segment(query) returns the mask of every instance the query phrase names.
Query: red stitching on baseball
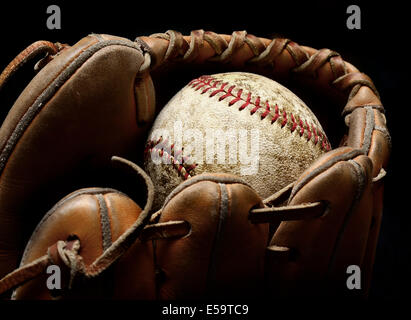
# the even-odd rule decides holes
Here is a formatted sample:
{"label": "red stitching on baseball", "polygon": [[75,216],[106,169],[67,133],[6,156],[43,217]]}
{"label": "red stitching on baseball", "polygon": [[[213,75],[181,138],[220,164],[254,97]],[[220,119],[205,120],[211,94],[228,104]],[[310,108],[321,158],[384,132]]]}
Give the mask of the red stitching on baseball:
{"label": "red stitching on baseball", "polygon": [[[258,95],[253,103],[252,100],[252,93],[248,92],[246,99],[242,98],[243,92],[243,88],[238,88],[237,94],[233,95],[233,91],[236,87],[235,85],[231,85],[227,90],[226,88],[229,82],[225,82],[220,85],[221,81],[216,79],[211,76],[202,76],[189,82],[189,85],[197,91],[202,88],[201,94],[211,91],[209,97],[213,97],[219,93],[225,93],[219,97],[219,102],[230,97],[234,98],[229,101],[228,106],[231,106],[240,101],[244,102],[239,108],[240,112],[250,105],[254,107],[249,111],[252,116],[258,109],[262,108],[260,98]],[[280,124],[281,128],[284,128],[289,122],[291,126],[287,126],[292,133],[300,126],[299,135],[302,137],[306,131],[307,133],[306,141],[311,141],[311,139],[314,135],[314,140],[312,141],[316,146],[321,138],[321,147],[327,151],[331,150],[331,147],[327,139],[325,134],[316,129],[314,125],[309,125],[307,121],[299,118],[297,122],[295,115],[291,113],[287,114],[285,108],[282,112],[282,120]],[[272,109],[267,100],[265,110],[261,115],[261,120],[265,119],[268,115],[272,114],[271,123],[272,125],[280,116],[280,109],[277,104],[273,107],[274,114],[271,113]]]}
{"label": "red stitching on baseball", "polygon": [[279,108],[277,104],[275,106],[275,113],[272,119],[271,124],[272,124],[278,119],[279,115]]}
{"label": "red stitching on baseball", "polygon": [[266,108],[265,112],[261,115],[261,119],[263,119],[269,114],[271,110],[270,111],[270,106],[267,100],[266,102]]}
{"label": "red stitching on baseball", "polygon": [[285,110],[283,112],[283,120],[281,124],[282,129],[285,125],[286,125],[288,120],[287,119],[287,114]]}
{"label": "red stitching on baseball", "polygon": [[182,154],[183,150],[182,149],[176,150],[174,144],[170,145],[169,148],[171,151],[169,153],[163,149],[168,145],[168,141],[166,138],[163,142],[163,137],[160,137],[157,141],[152,140],[148,140],[144,151],[145,157],[147,157],[153,152],[157,153],[161,158],[165,157],[169,160],[180,176],[182,176],[184,180],[186,180],[191,177],[190,173],[197,167],[197,164],[187,164],[189,157],[187,156],[181,156],[181,163],[175,158]]}
{"label": "red stitching on baseball", "polygon": [[294,132],[297,126],[297,122],[296,122],[293,114],[291,114],[291,119],[293,124],[291,130],[291,132]]}
{"label": "red stitching on baseball", "polygon": [[307,141],[310,141],[312,136],[311,128],[310,127],[307,121],[305,121],[308,133],[307,137]]}
{"label": "red stitching on baseball", "polygon": [[228,89],[227,93],[219,98],[219,101],[221,101],[230,96],[232,96],[232,92],[231,94],[232,90],[236,87],[234,85],[232,86]]}
{"label": "red stitching on baseball", "polygon": [[220,88],[214,91],[210,94],[210,97],[212,97],[216,95],[216,94],[221,92],[225,92],[224,89],[224,87],[229,83],[223,83]]}
{"label": "red stitching on baseball", "polygon": [[237,96],[237,97],[229,102],[229,106],[231,106],[240,100],[241,100],[241,96],[243,91],[241,88],[239,91],[238,89]]}
{"label": "red stitching on baseball", "polygon": [[304,125],[302,120],[300,118],[299,125],[301,129],[300,132],[300,136],[303,136],[304,132]]}
{"label": "red stitching on baseball", "polygon": [[212,86],[208,86],[203,90],[202,90],[201,94],[203,94],[207,92],[207,91],[211,89],[216,88],[216,87],[218,83],[219,82],[215,82]]}
{"label": "red stitching on baseball", "polygon": [[250,112],[251,116],[252,115],[260,108],[260,98],[261,97],[257,96],[256,100],[254,104],[255,104],[255,106]]}
{"label": "red stitching on baseball", "polygon": [[316,127],[312,126],[313,132],[314,134],[315,146],[318,142],[318,136],[317,132]]}
{"label": "red stitching on baseball", "polygon": [[241,105],[239,109],[240,111],[244,109],[250,104],[251,98],[251,92],[249,92],[247,96],[247,99],[243,105]]}

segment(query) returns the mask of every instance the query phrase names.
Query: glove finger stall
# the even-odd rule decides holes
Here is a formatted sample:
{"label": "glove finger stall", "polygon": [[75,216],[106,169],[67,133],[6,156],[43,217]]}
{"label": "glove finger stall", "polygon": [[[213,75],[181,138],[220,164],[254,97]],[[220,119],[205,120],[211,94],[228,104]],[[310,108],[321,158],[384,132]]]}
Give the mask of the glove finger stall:
{"label": "glove finger stall", "polygon": [[[300,178],[296,183],[288,205],[295,205],[320,201],[326,203],[326,208],[322,216],[300,221],[283,221],[279,226],[271,239],[270,246],[283,247],[289,248],[292,252],[289,259],[285,262],[277,263],[275,253],[268,257],[267,275],[269,279],[271,295],[289,296],[312,294],[348,293],[346,285],[346,268],[350,265],[357,265],[361,267],[365,255],[369,233],[371,228],[372,209],[369,205],[372,195],[372,161],[360,151],[346,147],[342,147],[329,152],[316,161]],[[356,249],[352,250],[353,245]]]}
{"label": "glove finger stall", "polygon": [[[32,262],[46,253],[48,248],[60,240],[66,240],[74,237],[80,241],[80,249],[78,253],[86,266],[90,265],[126,231],[138,217],[142,210],[136,203],[122,193],[113,189],[89,188],[76,191],[64,198],[51,209],[43,218],[32,235],[27,245],[21,262],[21,266]],[[144,242],[136,241],[116,264],[97,277],[90,279],[83,278],[80,273],[74,280],[73,287],[68,290],[67,285],[71,270],[61,265],[62,285],[61,290],[50,290],[46,287],[47,279],[50,275],[44,272],[39,276],[16,289],[13,295],[14,299],[51,299],[56,297],[81,299],[79,298],[107,298],[120,299],[124,298],[143,299],[153,299],[155,294],[153,257],[151,242]]]}
{"label": "glove finger stall", "polygon": [[155,254],[157,275],[159,275],[157,283],[159,299],[192,299],[208,297],[218,298],[225,297],[255,297],[262,285],[264,258],[264,252],[268,236],[268,224],[254,225],[247,220],[250,208],[263,206],[261,200],[252,188],[230,175],[220,174],[214,174],[210,177],[206,174],[202,174],[188,180],[179,186],[179,191],[173,193],[171,198],[167,200],[162,210],[159,222],[165,222],[175,220],[185,220],[191,225],[191,230],[186,236],[176,239],[161,239],[155,241]]}

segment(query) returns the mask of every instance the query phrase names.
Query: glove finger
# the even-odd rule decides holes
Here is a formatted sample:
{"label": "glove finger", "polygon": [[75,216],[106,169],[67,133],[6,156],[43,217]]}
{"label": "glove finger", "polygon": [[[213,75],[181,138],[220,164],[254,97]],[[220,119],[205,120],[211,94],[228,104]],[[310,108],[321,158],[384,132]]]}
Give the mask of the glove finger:
{"label": "glove finger", "polygon": [[[79,255],[86,266],[94,261],[117,239],[129,228],[138,217],[142,210],[136,203],[122,193],[113,189],[89,188],[76,191],[64,198],[51,209],[43,218],[33,233],[27,245],[21,262],[21,266],[29,263],[47,253],[48,248],[59,240],[65,240],[75,238],[80,241]],[[49,276],[46,272],[15,290],[14,299],[51,299],[55,296],[64,295],[73,298],[95,298],[99,297],[148,299],[154,297],[154,278],[151,242],[142,243],[137,241],[123,256],[117,264],[103,275],[91,280],[79,279],[70,292],[63,291],[67,285],[70,270],[62,270],[61,290],[49,290],[46,285]]]}
{"label": "glove finger", "polygon": [[328,288],[333,288],[336,292],[348,294],[345,282],[346,278],[346,268],[350,265],[356,265],[361,266],[367,244],[368,236],[371,224],[372,209],[369,205],[371,200],[372,164],[370,159],[353,149],[345,147],[336,149],[326,154],[317,161],[296,181],[289,205],[294,205],[317,202],[322,202],[327,205],[323,215],[299,221],[283,221],[278,228],[270,242],[270,246],[288,248],[290,252],[287,260],[277,261],[275,249],[269,252],[267,273],[270,280],[270,288],[273,294],[288,295],[325,294]]}
{"label": "glove finger", "polygon": [[176,220],[184,220],[190,224],[191,230],[185,237],[174,239],[164,239],[156,240],[155,247],[156,265],[157,273],[161,275],[158,279],[158,299],[193,299],[207,297],[254,297],[261,288],[263,277],[264,253],[268,238],[268,224],[251,224],[247,218],[250,208],[263,206],[261,199],[253,189],[236,177],[228,174],[202,174],[189,179],[177,187],[166,200],[162,210],[159,222],[164,222]]}

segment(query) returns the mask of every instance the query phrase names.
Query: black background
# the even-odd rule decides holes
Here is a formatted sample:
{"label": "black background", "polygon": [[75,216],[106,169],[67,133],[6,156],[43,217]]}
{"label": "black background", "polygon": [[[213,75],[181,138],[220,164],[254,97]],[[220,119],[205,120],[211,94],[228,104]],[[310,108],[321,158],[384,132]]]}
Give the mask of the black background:
{"label": "black background", "polygon": [[[407,152],[411,127],[408,77],[410,60],[409,39],[409,17],[407,6],[393,1],[375,1],[367,3],[361,1],[311,2],[246,0],[236,1],[118,1],[92,3],[81,1],[55,1],[26,4],[15,1],[1,4],[0,35],[0,69],[4,68],[20,51],[36,40],[46,40],[73,44],[90,33],[106,33],[133,39],[137,36],[147,35],[172,29],[188,34],[191,30],[202,29],[229,34],[236,30],[243,30],[260,37],[284,36],[302,45],[307,45],[318,49],[329,48],[336,51],[360,70],[370,76],[380,93],[386,112],[388,127],[392,136],[393,148],[386,181],[384,213],[377,252],[370,300],[394,300],[406,298],[408,293],[410,261],[410,230],[408,184],[408,156]],[[46,24],[47,16],[47,5],[58,4],[61,10],[61,30],[48,30]],[[349,30],[346,25],[347,16],[346,9],[351,4],[357,4],[361,10],[361,30]],[[0,105],[2,111],[8,110],[9,105]]]}

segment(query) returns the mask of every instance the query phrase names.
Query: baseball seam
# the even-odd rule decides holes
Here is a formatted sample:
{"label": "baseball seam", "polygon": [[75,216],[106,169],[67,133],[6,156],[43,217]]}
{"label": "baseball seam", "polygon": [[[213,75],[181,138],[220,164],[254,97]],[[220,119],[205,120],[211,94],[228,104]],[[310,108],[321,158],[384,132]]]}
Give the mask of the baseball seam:
{"label": "baseball seam", "polygon": [[[243,88],[238,88],[234,85],[230,86],[228,82],[223,82],[211,76],[202,76],[189,82],[188,86],[197,91],[201,89],[201,94],[204,94],[209,91],[210,92],[209,97],[211,98],[220,93],[224,93],[217,100],[222,101],[228,98],[233,98],[228,102],[228,106],[232,106],[238,102],[242,102],[242,103],[238,110],[241,111],[251,106],[250,115],[253,115],[258,109],[265,108],[264,112],[261,115],[261,120],[266,119],[270,114],[271,118],[271,124],[275,123],[279,124],[281,128],[287,127],[292,132],[296,131],[299,126],[299,134],[301,138],[305,134],[307,142],[311,141],[315,146],[321,141],[320,148],[326,151],[330,151],[331,147],[324,133],[312,124],[310,125],[307,121],[300,118],[296,118],[293,113],[287,112],[285,108],[280,108],[277,104],[272,108],[267,101],[262,104],[260,96],[253,96],[253,92],[247,92],[245,100],[244,98]],[[234,89],[238,90],[236,94],[232,93]],[[276,121],[280,119],[282,121]]]}
{"label": "baseball seam", "polygon": [[[163,137],[160,137],[157,141],[149,140],[144,151],[145,156],[156,154],[162,159],[166,158],[173,166],[181,177],[186,180],[192,176],[190,173],[194,170],[197,165],[196,163],[190,164],[186,163],[190,161],[190,157],[188,156],[182,155],[183,149],[177,150],[174,144],[170,145],[166,139],[163,142]],[[168,149],[171,152],[167,152]]]}
{"label": "baseball seam", "polygon": [[[219,98],[219,102],[227,98],[232,97],[233,99],[227,103],[229,107],[238,102],[243,102],[239,108],[239,112],[243,110],[247,107],[254,107],[249,111],[252,116],[258,109],[263,108],[259,95],[254,99],[253,95],[250,91],[246,96],[246,99],[243,98],[243,89],[239,88],[235,96],[232,91],[236,88],[235,84],[227,88],[229,82],[223,82],[211,76],[202,76],[189,82],[188,86],[190,86],[197,91],[201,89],[201,95],[210,90],[209,98],[213,97],[219,93],[224,93]],[[291,113],[287,113],[285,109],[281,110],[276,103],[272,114],[272,109],[267,100],[265,103],[265,110],[261,115],[261,120],[264,120],[269,115],[271,115],[271,124],[278,123],[283,128],[287,126],[292,133],[299,127],[299,134],[301,137],[306,133],[306,142],[311,141],[315,146],[321,141],[320,147],[328,152],[331,148],[325,134],[311,123],[311,127],[307,121],[300,118],[297,122],[295,115]],[[145,156],[156,154],[161,158],[166,158],[181,177],[185,180],[192,177],[192,172],[199,164],[188,164],[190,157],[186,155],[182,156],[183,150],[177,150],[174,144],[169,144],[168,140],[161,137],[157,141],[153,140],[148,140],[144,152]],[[277,121],[281,117],[282,121]]]}

